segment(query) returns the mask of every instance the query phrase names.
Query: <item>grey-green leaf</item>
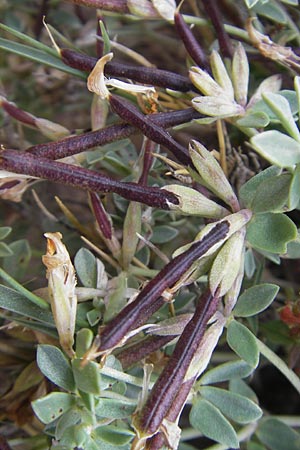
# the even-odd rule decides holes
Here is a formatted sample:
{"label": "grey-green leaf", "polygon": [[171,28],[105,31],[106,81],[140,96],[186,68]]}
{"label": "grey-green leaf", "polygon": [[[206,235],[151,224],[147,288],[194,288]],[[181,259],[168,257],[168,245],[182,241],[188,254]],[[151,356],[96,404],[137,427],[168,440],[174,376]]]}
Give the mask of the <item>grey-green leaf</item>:
{"label": "grey-green leaf", "polygon": [[220,365],[208,371],[204,375],[200,380],[200,384],[203,385],[217,383],[230,380],[236,378],[243,378],[249,376],[253,371],[253,367],[248,364],[242,360],[238,360],[236,361],[228,362]]}
{"label": "grey-green leaf", "polygon": [[245,424],[257,420],[261,417],[262,413],[261,409],[252,401],[242,395],[219,388],[215,387],[206,386],[206,387],[201,388],[200,392],[203,397],[210,402],[215,406],[227,417],[238,423]]}
{"label": "grey-green leaf", "polygon": [[290,168],[300,162],[300,143],[294,139],[276,130],[270,130],[256,135],[250,139],[250,141],[255,150],[264,158],[272,164],[276,165],[283,168]]}
{"label": "grey-green leaf", "polygon": [[239,298],[235,307],[233,311],[233,314],[238,317],[247,317],[252,316],[259,313],[268,307],[272,302],[276,296],[279,290],[278,286],[273,284],[265,283],[264,284],[256,285],[244,291]]}
{"label": "grey-green leaf", "polygon": [[97,404],[95,411],[97,416],[104,418],[121,419],[125,418],[131,415],[134,411],[136,407],[136,403],[125,400],[120,399],[106,398],[100,398]]}
{"label": "grey-green leaf", "polygon": [[151,238],[151,242],[155,243],[156,244],[160,244],[171,241],[173,239],[178,235],[178,230],[170,226],[166,225],[162,225],[154,228],[152,237]]}
{"label": "grey-green leaf", "polygon": [[253,211],[257,213],[262,212],[283,212],[284,208],[288,201],[290,186],[292,179],[292,175],[285,173],[278,176],[271,177],[261,183],[258,187],[253,200],[251,207]]}
{"label": "grey-green leaf", "polygon": [[252,333],[248,328],[238,322],[234,320],[230,322],[227,331],[227,340],[228,344],[231,348],[238,356],[244,360],[251,366],[255,368],[258,364],[259,360],[259,352],[255,336]]}
{"label": "grey-green leaf", "polygon": [[300,446],[300,434],[292,429],[287,425],[275,418],[268,418],[262,421],[257,429],[256,433],[261,442],[267,446],[271,450],[281,450],[285,449],[290,450],[299,450]]}
{"label": "grey-green leaf", "polygon": [[205,399],[204,398],[197,399],[192,408],[189,416],[191,425],[205,436],[220,443],[232,448],[238,448],[239,444],[235,430],[229,422],[217,408]]}
{"label": "grey-green leaf", "polygon": [[239,192],[240,199],[244,203],[246,207],[250,208],[253,200],[256,194],[256,192],[260,184],[266,180],[272,177],[280,174],[281,169],[275,166],[271,166],[261,172],[253,177],[242,186]]}
{"label": "grey-green leaf", "polygon": [[81,364],[83,360],[76,358],[72,362],[72,367],[76,385],[78,389],[86,393],[92,393],[90,394],[100,395],[100,372],[99,365],[93,361],[89,361],[86,365],[82,366]]}
{"label": "grey-green leaf", "polygon": [[2,226],[4,227],[0,227],[0,240],[3,240],[4,239],[9,235],[12,230],[12,228],[10,227]]}
{"label": "grey-green leaf", "polygon": [[37,351],[37,363],[42,373],[51,381],[58,386],[68,391],[74,391],[75,385],[74,379],[71,367],[67,359],[60,349],[54,346],[50,345],[39,345]]}
{"label": "grey-green leaf", "polygon": [[267,92],[262,94],[263,99],[270,108],[275,114],[278,118],[285,129],[289,134],[292,137],[299,142],[299,131],[296,125],[288,100],[281,95],[276,93]]}
{"label": "grey-green leaf", "polygon": [[255,248],[269,252],[282,254],[286,252],[288,242],[292,241],[297,238],[297,228],[290,218],[281,213],[262,213],[260,214],[255,214],[252,218],[247,227],[247,233],[246,237],[249,243]]}
{"label": "grey-green leaf", "polygon": [[59,417],[71,408],[75,403],[75,397],[71,394],[59,392],[54,392],[44,397],[36,400],[32,402],[32,407],[35,413],[41,422],[46,424],[50,423]]}
{"label": "grey-green leaf", "polygon": [[95,256],[87,249],[81,248],[76,254],[74,259],[74,263],[78,277],[79,277],[82,284],[86,287],[97,288],[97,265]]}

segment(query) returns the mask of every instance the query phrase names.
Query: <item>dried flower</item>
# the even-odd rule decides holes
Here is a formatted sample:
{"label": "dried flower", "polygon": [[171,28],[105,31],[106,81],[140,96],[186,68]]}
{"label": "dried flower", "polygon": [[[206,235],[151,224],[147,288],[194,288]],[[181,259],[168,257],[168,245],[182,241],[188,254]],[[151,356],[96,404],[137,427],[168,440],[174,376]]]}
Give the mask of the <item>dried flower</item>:
{"label": "dried flower", "polygon": [[75,291],[76,281],[75,270],[71,262],[69,254],[65,246],[62,242],[62,236],[60,232],[44,234],[47,239],[47,253],[42,258],[43,263],[47,268],[48,288],[52,311],[58,333],[61,346],[66,353],[71,357],[74,355],[73,346],[76,316],[77,298]]}

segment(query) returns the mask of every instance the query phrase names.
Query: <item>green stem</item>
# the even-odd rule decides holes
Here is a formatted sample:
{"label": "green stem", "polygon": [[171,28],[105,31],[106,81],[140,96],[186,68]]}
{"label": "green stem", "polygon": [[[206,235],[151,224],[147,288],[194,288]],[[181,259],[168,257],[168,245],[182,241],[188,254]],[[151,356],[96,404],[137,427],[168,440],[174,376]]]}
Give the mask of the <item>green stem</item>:
{"label": "green stem", "polygon": [[0,277],[4,280],[12,287],[18,292],[22,294],[30,301],[38,306],[43,309],[50,309],[50,305],[43,299],[34,294],[28,290],[19,283],[0,267]]}
{"label": "green stem", "polygon": [[261,341],[257,338],[256,339],[257,343],[261,354],[273,364],[289,381],[294,387],[300,395],[300,380],[298,376],[294,373],[280,357],[270,349]]}
{"label": "green stem", "polygon": [[[246,42],[251,42],[248,33],[244,30],[234,26],[228,24],[224,24],[225,29],[230,35],[241,38],[242,39]],[[184,21],[188,24],[193,24],[201,26],[208,26],[209,22],[205,19],[193,16],[187,15],[183,15]]]}
{"label": "green stem", "polygon": [[[110,377],[119,381],[122,381],[129,384],[140,387],[143,387],[143,379],[124,373],[112,368],[107,367],[103,367],[101,370],[101,374]],[[154,382],[150,382],[149,384],[149,388],[153,388]]]}

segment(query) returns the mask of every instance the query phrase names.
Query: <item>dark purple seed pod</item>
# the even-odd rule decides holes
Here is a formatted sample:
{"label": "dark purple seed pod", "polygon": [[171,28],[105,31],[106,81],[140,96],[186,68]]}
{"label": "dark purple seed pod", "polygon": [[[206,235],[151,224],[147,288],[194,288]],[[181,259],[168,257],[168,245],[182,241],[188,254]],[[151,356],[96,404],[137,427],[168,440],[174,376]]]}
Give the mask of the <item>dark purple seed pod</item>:
{"label": "dark purple seed pod", "polygon": [[151,316],[156,311],[164,304],[164,300],[161,296],[165,290],[170,288],[186,273],[193,263],[207,252],[210,248],[221,240],[225,238],[229,230],[229,224],[226,220],[216,224],[205,236],[202,240],[193,243],[189,249],[177,256],[164,267],[144,288],[139,294],[134,301],[130,303],[106,325],[100,334],[100,342],[99,352],[105,352],[117,346],[128,333],[130,331],[144,324]]}
{"label": "dark purple seed pod", "polygon": [[219,44],[221,54],[225,57],[232,58],[233,54],[233,48],[229,36],[225,30],[222,17],[221,16],[219,8],[219,5],[216,0],[211,0],[209,1],[203,0],[202,3],[205,10],[207,14],[211,21],[216,33]]}
{"label": "dark purple seed pod", "polygon": [[213,296],[208,289],[201,297],[193,316],[186,326],[178,341],[172,354],[163,371],[159,377],[151,391],[149,398],[136,421],[135,427],[144,434],[148,434],[152,435],[157,432],[163,420],[168,413],[172,404],[180,389],[189,366],[197,350],[205,332],[208,321],[216,311],[219,303],[219,297]]}
{"label": "dark purple seed pod", "polygon": [[156,144],[148,139],[147,138],[144,146],[143,163],[143,165],[142,172],[139,178],[138,182],[139,184],[146,185],[148,176],[153,160],[153,153],[155,149]]}
{"label": "dark purple seed pod", "polygon": [[144,359],[152,353],[158,350],[164,346],[177,336],[173,335],[167,336],[160,336],[152,335],[154,336],[149,336],[142,340],[132,345],[127,348],[123,349],[116,355],[118,359],[121,363],[123,368],[125,369],[140,361]]}
{"label": "dark purple seed pod", "polygon": [[90,192],[90,196],[91,204],[93,212],[99,227],[102,233],[105,238],[111,240],[112,238],[112,225],[109,217],[104,208],[100,198],[98,194],[94,192]]}
{"label": "dark purple seed pod", "polygon": [[[187,77],[165,70],[147,67],[129,65],[112,61],[106,64],[104,70],[105,76],[112,77],[118,77],[130,79],[139,83],[147,84],[170,89],[182,92],[195,91],[195,87]],[[64,48],[60,50],[61,57],[63,62],[70,67],[89,72],[93,69],[98,60],[96,58],[82,54],[70,49]]]}
{"label": "dark purple seed pod", "polygon": [[18,121],[30,126],[36,128],[36,119],[30,114],[25,111],[24,111],[17,107],[14,103],[10,102],[5,99],[0,97],[0,104],[5,111],[12,117]]}
{"label": "dark purple seed pod", "polygon": [[127,6],[127,1],[125,0],[67,0],[70,2],[77,5],[85,6],[104,10],[113,12],[122,13],[129,13],[129,10]]}
{"label": "dark purple seed pod", "polygon": [[[42,144],[38,144],[27,149],[29,153],[51,159],[59,159],[76,154],[97,146],[101,146],[112,142],[126,138],[138,132],[138,131],[133,125],[122,123],[120,124],[111,125],[99,130],[89,132],[76,136],[72,136],[53,142]],[[186,108],[188,109],[160,113],[156,113],[146,116],[145,119],[151,122],[158,123],[165,128],[189,122],[202,116],[192,108]]]}
{"label": "dark purple seed pod", "polygon": [[94,171],[80,167],[40,157],[24,152],[13,150],[2,150],[0,153],[0,167],[13,172],[35,177],[41,178],[71,186],[77,188],[94,192],[101,192],[106,193],[111,192],[116,193],[129,200],[140,202],[147,205],[164,209],[169,210],[169,203],[178,204],[178,198],[172,193],[160,188],[154,187],[143,186],[136,183],[118,181]]}
{"label": "dark purple seed pod", "polygon": [[151,140],[164,146],[169,149],[180,162],[185,165],[191,165],[191,160],[187,149],[175,141],[163,128],[152,122],[146,119],[144,115],[130,102],[117,95],[109,95],[109,101],[112,108],[123,120],[138,128],[146,136]]}
{"label": "dark purple seed pod", "polygon": [[203,69],[208,69],[209,65],[205,54],[200,45],[194,36],[191,30],[184,20],[182,15],[176,10],[174,17],[175,26],[178,33],[188,53],[192,58],[197,65]]}
{"label": "dark purple seed pod", "polygon": [[[176,420],[186,402],[186,401],[195,381],[195,378],[192,378],[182,384],[178,391],[174,400],[168,412],[165,417],[169,422],[176,422]],[[146,441],[146,445],[145,450],[159,450],[164,446],[162,445],[167,445],[164,434],[161,431]]]}

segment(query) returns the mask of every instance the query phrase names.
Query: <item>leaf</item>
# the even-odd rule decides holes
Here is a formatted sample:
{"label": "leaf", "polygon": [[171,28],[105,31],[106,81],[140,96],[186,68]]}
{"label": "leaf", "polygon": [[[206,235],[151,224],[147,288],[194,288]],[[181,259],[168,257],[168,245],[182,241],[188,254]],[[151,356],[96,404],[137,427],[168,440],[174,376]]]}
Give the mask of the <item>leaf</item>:
{"label": "leaf", "polygon": [[95,433],[98,438],[107,443],[112,444],[117,447],[123,446],[124,445],[131,441],[132,437],[136,434],[134,432],[126,428],[122,428],[108,425],[109,426],[103,426],[96,428]]}
{"label": "leaf", "polygon": [[262,182],[258,187],[255,194],[251,207],[253,211],[257,213],[262,212],[283,212],[284,208],[288,201],[291,179],[292,181],[292,176],[286,173],[278,176],[270,177]]}
{"label": "leaf", "polygon": [[230,362],[222,364],[206,372],[204,376],[202,376],[200,380],[200,384],[203,385],[211,384],[226,381],[237,378],[243,378],[249,376],[253,372],[253,368],[243,360],[238,360],[236,361]]}
{"label": "leaf", "polygon": [[255,393],[249,386],[246,382],[239,378],[236,378],[229,381],[229,390],[234,393],[242,395],[244,397],[246,397],[251,400],[255,403],[259,403],[257,397]]}
{"label": "leaf", "polygon": [[[4,239],[11,233],[12,229],[13,228],[9,227],[3,226],[5,227],[0,227],[0,240],[3,240]],[[0,25],[1,27],[1,23]]]}
{"label": "leaf", "polygon": [[85,248],[81,248],[76,254],[74,259],[74,263],[77,275],[80,279],[81,283],[86,287],[97,288],[97,265],[95,256],[89,250]]}
{"label": "leaf", "polygon": [[281,95],[276,93],[267,92],[262,94],[263,98],[266,103],[276,115],[280,121],[282,125],[291,137],[293,137],[297,141],[299,141],[299,131],[296,125],[288,100]]}
{"label": "leaf", "polygon": [[258,188],[263,181],[280,174],[281,170],[275,166],[271,166],[261,172],[253,177],[242,186],[239,192],[240,199],[244,203],[246,207],[251,208],[252,202],[256,194]]}
{"label": "leaf", "polygon": [[205,436],[229,447],[238,448],[239,446],[236,433],[233,427],[217,408],[205,399],[200,398],[196,400],[192,407],[189,418],[191,425]]}
{"label": "leaf", "polygon": [[220,388],[207,386],[200,389],[201,395],[215,406],[226,416],[236,422],[241,424],[245,424],[257,420],[261,417],[262,413],[261,409],[253,402],[247,398],[239,394],[234,393]]}
{"label": "leaf", "polygon": [[51,381],[58,386],[68,391],[74,391],[75,387],[74,377],[72,372],[71,367],[67,359],[60,349],[54,346],[50,345],[39,345],[37,351],[37,363],[42,373]]}
{"label": "leaf", "polygon": [[276,130],[270,130],[253,136],[250,141],[254,149],[264,158],[272,164],[285,168],[290,168],[300,162],[300,143],[296,141],[292,138]]}
{"label": "leaf", "polygon": [[96,415],[99,417],[104,418],[121,419],[125,418],[129,416],[133,413],[136,408],[136,402],[131,402],[127,400],[108,398],[100,398],[95,409]]}
{"label": "leaf", "polygon": [[67,411],[72,408],[75,403],[75,398],[72,394],[58,392],[54,392],[44,397],[36,400],[32,402],[32,407],[35,413],[41,422],[47,424],[52,422],[63,414]]}
{"label": "leaf", "polygon": [[275,418],[267,418],[260,423],[258,429],[256,430],[256,434],[261,442],[267,446],[271,450],[281,450],[285,449],[292,450],[299,450],[300,446],[300,434],[295,431],[287,425]]}
{"label": "leaf", "polygon": [[9,246],[10,250],[12,251],[13,255],[8,258],[4,260],[3,265],[4,270],[8,272],[11,276],[17,279],[21,279],[25,276],[27,269],[29,263],[31,258],[31,249],[29,244],[26,239],[23,239],[12,242]]}
{"label": "leaf", "polygon": [[68,429],[72,426],[79,424],[82,418],[82,411],[78,408],[79,409],[72,408],[61,416],[57,423],[55,431],[55,438],[59,440],[64,436],[65,436],[67,429]]}
{"label": "leaf", "polygon": [[72,367],[75,380],[76,387],[80,390],[86,393],[92,393],[90,394],[100,395],[100,369],[98,364],[90,360],[85,366],[81,366],[82,360],[78,358],[74,358],[72,362]]}
{"label": "leaf", "polygon": [[6,286],[0,285],[0,307],[6,310],[19,314],[49,325],[49,324],[54,327],[54,323],[52,314],[50,311],[43,309],[29,301],[25,296]]}
{"label": "leaf", "polygon": [[279,213],[264,213],[260,214],[257,214],[253,216],[247,227],[247,233],[246,237],[249,243],[254,247],[272,253],[285,253],[287,249],[287,243],[296,239],[297,237],[297,229],[294,223],[286,215]]}
{"label": "leaf", "polygon": [[272,302],[276,296],[279,290],[278,285],[265,283],[265,284],[256,285],[244,291],[239,298],[235,307],[233,310],[233,314],[238,317],[247,317],[252,316],[259,313],[268,307]]}
{"label": "leaf", "polygon": [[170,241],[175,238],[178,234],[178,230],[177,229],[167,225],[162,225],[154,228],[153,233],[151,237],[151,241],[155,244],[162,244]]}
{"label": "leaf", "polygon": [[9,245],[3,242],[0,242],[0,257],[9,257],[13,255],[13,252]]}
{"label": "leaf", "polygon": [[22,44],[10,41],[6,39],[0,38],[0,47],[1,49],[18,55],[29,59],[47,66],[55,68],[62,71],[76,76],[83,79],[86,79],[86,75],[82,72],[78,70],[72,68],[64,64],[60,59],[50,55],[40,50],[35,49]]}
{"label": "leaf", "polygon": [[256,263],[254,255],[252,249],[247,249],[245,253],[245,263],[244,261],[245,267],[245,273],[248,279],[251,279],[255,272],[257,265],[256,267]]}
{"label": "leaf", "polygon": [[267,126],[270,122],[269,118],[265,112],[261,111],[251,111],[251,109],[249,109],[244,116],[237,120],[236,123],[241,127],[259,128],[263,128]]}
{"label": "leaf", "polygon": [[255,337],[249,329],[235,320],[232,320],[229,325],[227,331],[227,340],[228,344],[234,352],[238,354],[238,356],[247,362],[251,366],[255,368],[258,364],[259,360],[259,352]]}
{"label": "leaf", "polygon": [[155,9],[156,9],[160,16],[167,20],[172,20],[174,19],[174,15],[176,8],[176,4],[175,0],[152,0],[152,3]]}
{"label": "leaf", "polygon": [[297,164],[290,184],[289,194],[288,201],[288,208],[291,210],[296,209],[299,203],[300,199],[300,164]]}
{"label": "leaf", "polygon": [[81,328],[76,335],[76,356],[79,358],[83,357],[92,344],[93,338],[93,331],[87,328]]}

